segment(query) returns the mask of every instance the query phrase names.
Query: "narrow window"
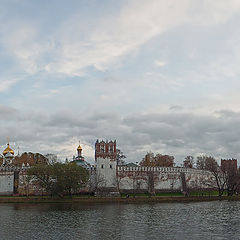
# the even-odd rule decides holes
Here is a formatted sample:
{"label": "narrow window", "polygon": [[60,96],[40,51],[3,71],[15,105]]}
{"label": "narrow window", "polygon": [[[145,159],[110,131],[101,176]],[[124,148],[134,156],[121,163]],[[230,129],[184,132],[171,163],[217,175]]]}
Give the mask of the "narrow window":
{"label": "narrow window", "polygon": [[110,165],[111,170],[112,169],[112,165]]}
{"label": "narrow window", "polygon": [[104,151],[104,145],[101,145],[101,149],[100,149],[103,154]]}
{"label": "narrow window", "polygon": [[113,152],[113,147],[114,146],[110,145],[110,152]]}
{"label": "narrow window", "polygon": [[103,163],[101,166],[102,170],[104,167]]}

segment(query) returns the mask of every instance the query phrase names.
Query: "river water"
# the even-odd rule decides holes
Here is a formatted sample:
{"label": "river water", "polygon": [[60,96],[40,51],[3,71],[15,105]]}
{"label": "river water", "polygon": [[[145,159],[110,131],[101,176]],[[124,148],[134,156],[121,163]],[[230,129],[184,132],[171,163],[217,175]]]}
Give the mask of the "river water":
{"label": "river water", "polygon": [[156,204],[100,204],[92,205],[70,204],[0,204],[0,239],[58,239],[62,239],[66,240],[71,239],[139,239],[185,239],[240,239],[240,202],[217,201],[215,202],[187,203],[172,203],[168,204],[164,203]]}

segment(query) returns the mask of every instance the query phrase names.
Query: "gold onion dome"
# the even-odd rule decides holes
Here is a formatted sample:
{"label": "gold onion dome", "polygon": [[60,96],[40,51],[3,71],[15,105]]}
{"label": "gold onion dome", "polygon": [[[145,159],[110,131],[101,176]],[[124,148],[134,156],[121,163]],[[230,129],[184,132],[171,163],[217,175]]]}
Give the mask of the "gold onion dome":
{"label": "gold onion dome", "polygon": [[82,148],[80,144],[79,145],[77,149],[78,151],[82,150]]}
{"label": "gold onion dome", "polygon": [[14,151],[9,147],[9,143],[6,145],[8,145],[6,149],[3,151],[3,153],[4,157],[7,153],[12,153],[10,154],[14,155]]}

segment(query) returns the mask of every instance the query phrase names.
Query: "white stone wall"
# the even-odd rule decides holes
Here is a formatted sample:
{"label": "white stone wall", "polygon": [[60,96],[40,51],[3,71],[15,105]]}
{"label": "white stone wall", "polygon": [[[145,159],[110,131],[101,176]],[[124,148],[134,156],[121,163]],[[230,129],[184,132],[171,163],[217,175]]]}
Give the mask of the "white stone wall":
{"label": "white stone wall", "polygon": [[112,160],[108,158],[97,158],[96,164],[96,168],[98,187],[115,188],[116,186],[116,166],[117,168],[116,161],[114,160]]}
{"label": "white stone wall", "polygon": [[0,195],[6,195],[13,194],[14,175],[14,173],[12,172],[4,171],[0,171]]}
{"label": "white stone wall", "polygon": [[203,182],[207,182],[211,177],[211,173],[205,171],[194,169],[181,168],[161,167],[133,167],[117,166],[117,179],[118,186],[120,190],[137,190],[147,191],[151,190],[158,191],[166,191],[171,190],[178,191],[182,191],[184,187],[182,176],[182,173],[185,177],[185,181],[187,189],[193,189],[208,188],[210,187]]}

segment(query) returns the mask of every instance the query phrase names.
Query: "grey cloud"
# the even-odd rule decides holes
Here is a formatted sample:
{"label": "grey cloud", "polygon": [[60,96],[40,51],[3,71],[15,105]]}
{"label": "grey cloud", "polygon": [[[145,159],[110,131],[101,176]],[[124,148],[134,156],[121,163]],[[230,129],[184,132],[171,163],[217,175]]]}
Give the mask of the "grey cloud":
{"label": "grey cloud", "polygon": [[[0,127],[2,135],[0,144],[5,145],[7,136],[11,136],[11,141],[21,144],[22,150],[26,146],[34,148],[31,150],[45,153],[51,151],[61,156],[69,154],[68,152],[61,152],[62,146],[68,144],[73,138],[80,139],[93,147],[97,138],[104,139],[116,139],[119,146],[127,156],[129,161],[140,161],[146,152],[150,150],[161,153],[174,155],[179,163],[186,155],[191,154],[195,155],[199,153],[211,154],[217,157],[239,157],[240,131],[238,127],[240,123],[239,113],[231,114],[227,117],[212,115],[198,115],[191,113],[162,113],[148,114],[136,113],[124,117],[115,113],[110,112],[105,114],[97,112],[93,114],[86,115],[82,114],[73,114],[64,112],[52,113],[45,119],[38,120],[39,116],[44,117],[43,113],[34,114],[15,111],[16,121],[13,120]],[[26,120],[28,116],[33,116],[28,120]]]}
{"label": "grey cloud", "polygon": [[184,108],[182,106],[176,105],[172,105],[174,106],[170,106],[169,109],[169,110],[176,111],[182,111]]}
{"label": "grey cloud", "polygon": [[16,113],[17,110],[15,108],[2,105],[0,105],[0,120],[6,119],[10,119],[13,118]]}

